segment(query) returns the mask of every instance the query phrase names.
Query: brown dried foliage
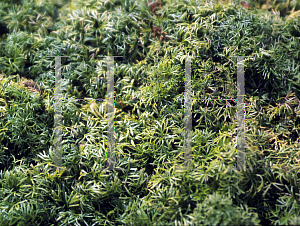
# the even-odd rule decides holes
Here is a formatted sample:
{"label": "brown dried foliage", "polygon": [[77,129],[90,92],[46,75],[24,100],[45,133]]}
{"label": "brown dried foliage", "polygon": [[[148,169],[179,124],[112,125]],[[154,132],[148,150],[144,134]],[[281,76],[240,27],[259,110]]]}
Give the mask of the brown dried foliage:
{"label": "brown dried foliage", "polygon": [[165,32],[162,33],[161,29],[162,28],[153,26],[152,32],[153,32],[152,36],[154,37],[158,37],[160,41],[166,42],[165,41],[169,40],[169,38],[165,36],[168,34]]}
{"label": "brown dried foliage", "polygon": [[246,9],[252,8],[251,7],[251,5],[244,1],[241,1],[241,5]]}
{"label": "brown dried foliage", "polygon": [[23,82],[24,86],[30,91],[28,92],[35,92],[39,93],[39,96],[41,96],[40,100],[42,100],[44,95],[45,95],[45,91],[42,97],[41,94],[42,96],[42,92],[38,84],[32,80],[31,79],[26,82]]}
{"label": "brown dried foliage", "polygon": [[158,6],[161,10],[162,9],[161,6],[161,2],[158,0],[157,0],[154,2],[150,0],[151,1],[146,2],[146,6],[150,6],[151,8],[152,13],[156,15],[156,12]]}

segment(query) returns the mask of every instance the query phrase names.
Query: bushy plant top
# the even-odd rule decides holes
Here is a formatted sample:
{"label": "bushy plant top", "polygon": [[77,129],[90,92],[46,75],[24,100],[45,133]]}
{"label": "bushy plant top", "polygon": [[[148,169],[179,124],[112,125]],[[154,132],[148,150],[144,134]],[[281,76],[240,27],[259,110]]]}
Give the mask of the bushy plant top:
{"label": "bushy plant top", "polygon": [[[192,225],[209,224],[218,225],[229,224],[240,225],[299,224],[299,148],[298,144],[299,130],[299,21],[297,14],[299,3],[293,2],[283,10],[293,7],[291,14],[281,15],[270,8],[259,10],[238,1],[226,3],[170,0],[166,1],[139,1],[127,0],[97,1],[40,1],[1,1],[0,6],[0,70],[1,74],[0,87],[0,225]],[[236,160],[236,101],[193,101],[193,171],[178,170],[184,161],[184,96],[185,60],[187,56],[201,56],[192,60],[192,89],[194,98],[236,98],[236,61],[233,56],[249,56],[245,61],[245,145],[247,171],[231,170]],[[114,70],[115,84],[115,149],[116,165],[121,171],[105,171],[107,143],[106,102],[62,101],[62,138],[63,170],[53,172],[54,162],[54,120],[55,58],[50,55],[70,56],[61,60],[63,98],[107,98],[107,60],[96,56],[124,56],[115,60]]]}

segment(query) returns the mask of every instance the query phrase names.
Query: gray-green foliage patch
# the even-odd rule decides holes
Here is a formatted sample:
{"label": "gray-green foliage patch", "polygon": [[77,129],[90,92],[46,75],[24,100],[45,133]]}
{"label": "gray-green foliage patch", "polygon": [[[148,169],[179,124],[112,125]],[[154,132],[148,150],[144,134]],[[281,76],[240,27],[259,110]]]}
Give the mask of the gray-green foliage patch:
{"label": "gray-green foliage patch", "polygon": [[214,193],[206,198],[203,203],[199,203],[195,209],[192,215],[194,217],[192,221],[196,225],[259,225],[260,221],[257,215],[252,213],[248,211],[247,206],[246,208],[242,207],[234,207],[230,198],[223,195],[216,193]]}

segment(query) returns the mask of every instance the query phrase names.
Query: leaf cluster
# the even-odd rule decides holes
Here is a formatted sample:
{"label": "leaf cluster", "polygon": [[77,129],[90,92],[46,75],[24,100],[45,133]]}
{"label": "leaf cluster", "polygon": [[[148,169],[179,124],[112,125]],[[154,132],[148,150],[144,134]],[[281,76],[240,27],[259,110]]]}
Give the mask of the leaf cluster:
{"label": "leaf cluster", "polygon": [[[297,224],[299,220],[299,153],[297,144],[299,135],[299,37],[296,19],[286,20],[273,13],[255,14],[238,4],[227,4],[212,2],[171,0],[151,3],[130,0],[51,2],[42,1],[19,1],[14,5],[4,1],[0,5],[0,25],[7,26],[0,43],[0,69],[2,73],[0,93],[0,159],[1,163],[0,180],[0,221],[2,225],[156,225],[228,224],[241,225]],[[236,161],[236,102],[228,99],[236,99],[236,82],[237,64],[232,56],[249,56],[245,61],[245,113],[246,161],[247,171],[232,170]],[[114,71],[115,87],[115,164],[121,171],[103,171],[107,163],[107,103],[94,100],[107,98],[107,62],[99,56],[123,56],[115,59]],[[184,162],[184,122],[185,58],[192,55],[192,87],[194,99],[192,105],[193,140],[192,157],[193,171],[180,170]],[[61,171],[54,171],[54,118],[55,58],[51,56],[69,56],[61,60],[62,90],[62,143],[63,167]],[[93,98],[94,101],[70,101],[76,99]]]}

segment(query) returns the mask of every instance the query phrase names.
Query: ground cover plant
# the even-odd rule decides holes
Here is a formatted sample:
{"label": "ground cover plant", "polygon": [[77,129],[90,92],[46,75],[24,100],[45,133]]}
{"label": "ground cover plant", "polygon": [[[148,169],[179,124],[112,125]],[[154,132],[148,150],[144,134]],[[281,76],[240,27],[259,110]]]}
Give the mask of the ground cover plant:
{"label": "ground cover plant", "polygon": [[[14,0],[0,2],[0,191],[0,225],[300,225],[299,168],[299,89],[300,85],[299,60],[299,1],[284,2],[194,1],[167,0],[163,1],[144,1],[122,0],[100,1],[91,0],[53,1]],[[69,55],[61,61],[62,77],[62,94],[64,98],[107,98],[107,60],[96,56],[124,56],[115,60],[115,154],[116,166],[122,171],[105,171],[107,143],[106,103],[98,101],[62,101],[63,126],[62,137],[63,170],[54,172],[54,119],[55,59],[49,55]],[[230,170],[236,164],[236,102],[232,100],[193,100],[192,110],[193,126],[192,170],[179,170],[184,163],[184,96],[185,56],[200,56],[191,60],[193,98],[236,98],[236,80],[237,66],[235,56],[248,56],[245,60],[245,137],[246,171]]]}

